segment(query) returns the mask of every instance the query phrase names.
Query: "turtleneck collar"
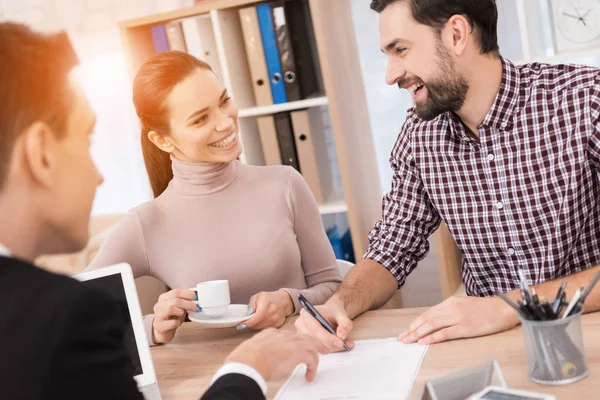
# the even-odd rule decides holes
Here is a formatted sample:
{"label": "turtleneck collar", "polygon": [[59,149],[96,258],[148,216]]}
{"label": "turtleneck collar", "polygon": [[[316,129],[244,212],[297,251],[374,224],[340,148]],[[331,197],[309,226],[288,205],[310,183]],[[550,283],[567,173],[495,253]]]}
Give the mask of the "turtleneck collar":
{"label": "turtleneck collar", "polygon": [[238,175],[239,161],[235,160],[227,163],[204,163],[184,162],[177,159],[171,155],[172,169],[174,177],[169,186],[171,186],[180,194],[196,196],[207,195],[218,192],[224,189],[234,182]]}

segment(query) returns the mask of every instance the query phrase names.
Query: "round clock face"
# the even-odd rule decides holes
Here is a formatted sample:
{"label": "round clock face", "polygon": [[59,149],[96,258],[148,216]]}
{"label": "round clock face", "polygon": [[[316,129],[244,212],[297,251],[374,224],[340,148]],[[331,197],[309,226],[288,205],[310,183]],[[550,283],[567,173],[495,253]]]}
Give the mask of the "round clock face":
{"label": "round clock face", "polygon": [[588,43],[600,37],[600,0],[568,0],[558,13],[557,20],[560,31],[566,39],[576,43]]}

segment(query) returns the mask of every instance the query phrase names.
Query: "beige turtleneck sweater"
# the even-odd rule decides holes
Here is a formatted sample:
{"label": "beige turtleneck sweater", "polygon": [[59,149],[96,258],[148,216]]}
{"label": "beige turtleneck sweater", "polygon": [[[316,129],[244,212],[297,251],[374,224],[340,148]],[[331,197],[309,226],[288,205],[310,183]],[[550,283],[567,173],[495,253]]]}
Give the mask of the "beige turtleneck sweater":
{"label": "beige turtleneck sweater", "polygon": [[[301,292],[312,304],[322,304],[332,295],[341,281],[334,254],[325,232],[316,202],[302,176],[293,168],[285,166],[251,166],[235,161],[223,164],[185,163],[172,157],[173,178],[165,192],[158,197],[131,210],[113,230],[88,269],[95,269],[121,262],[130,263],[135,277],[150,275],[162,281],[172,288],[189,288],[202,281],[225,279],[229,280],[232,303],[247,304],[251,296],[261,291],[275,291],[282,288],[290,293],[297,314],[300,308],[296,294]],[[150,343],[153,315],[143,317]]]}

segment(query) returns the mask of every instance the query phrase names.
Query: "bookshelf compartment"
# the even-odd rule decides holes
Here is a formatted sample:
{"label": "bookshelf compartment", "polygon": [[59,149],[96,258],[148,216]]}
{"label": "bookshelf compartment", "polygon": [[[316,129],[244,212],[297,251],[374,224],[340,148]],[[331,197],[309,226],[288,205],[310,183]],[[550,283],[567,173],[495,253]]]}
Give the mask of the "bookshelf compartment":
{"label": "bookshelf compartment", "polygon": [[209,14],[203,14],[203,15],[188,17],[169,23],[168,25],[173,23],[181,25],[183,40],[185,48],[181,49],[201,60],[209,64],[217,77],[225,84],[225,77],[221,64],[219,50],[217,44],[215,29],[213,22]]}
{"label": "bookshelf compartment", "polygon": [[[218,36],[222,36],[223,52],[222,64],[228,71],[227,75],[231,78],[231,87],[239,106],[243,111],[241,117],[253,116],[278,112],[290,109],[315,106],[310,102],[320,98],[315,104],[321,105],[326,104],[319,60],[310,17],[310,8],[307,0],[294,0],[296,1],[264,2],[222,10],[213,11],[213,19]],[[308,101],[306,105],[293,105],[300,101]],[[303,21],[309,21],[308,26],[299,27]],[[273,110],[263,107],[275,107]]]}
{"label": "bookshelf compartment", "polygon": [[[360,257],[366,248],[368,233],[380,214],[381,195],[377,166],[360,70],[360,62],[354,35],[350,0],[285,0],[284,5],[289,4],[293,7],[304,7],[292,19],[285,17],[298,27],[297,16],[310,17],[312,28],[303,30],[313,45],[310,50],[302,49],[303,54],[311,54],[309,59],[314,60],[317,89],[313,94],[303,89],[299,101],[289,101],[276,104],[257,101],[240,15],[240,9],[259,6],[268,2],[252,0],[207,0],[192,7],[119,22],[131,80],[143,63],[155,53],[152,37],[152,27],[195,19],[201,22],[202,38],[208,37],[211,60],[201,57],[210,64],[229,91],[239,109],[239,131],[243,152],[240,158],[242,162],[254,165],[266,165],[272,162],[263,149],[259,119],[272,118],[281,113],[296,114],[296,123],[301,120],[310,128],[313,141],[315,165],[323,188],[319,209],[324,218],[344,216],[352,232],[351,239],[356,256]],[[268,93],[273,95],[268,81]],[[278,57],[280,43],[277,41]],[[303,169],[300,161],[299,170]]]}
{"label": "bookshelf compartment", "polygon": [[337,157],[331,124],[326,107],[315,107],[315,108],[279,113],[272,115],[240,119],[241,142],[243,147],[243,161],[253,165],[288,165],[298,169],[306,181],[319,205],[331,205],[323,209],[324,213],[341,212],[348,211],[345,203]]}

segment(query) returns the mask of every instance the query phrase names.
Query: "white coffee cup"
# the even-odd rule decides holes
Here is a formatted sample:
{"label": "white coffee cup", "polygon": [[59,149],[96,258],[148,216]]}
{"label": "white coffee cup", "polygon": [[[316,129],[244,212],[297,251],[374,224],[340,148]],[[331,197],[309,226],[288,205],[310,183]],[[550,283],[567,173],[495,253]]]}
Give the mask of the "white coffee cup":
{"label": "white coffee cup", "polygon": [[221,316],[226,314],[231,301],[230,298],[229,284],[228,280],[216,280],[203,282],[197,284],[195,290],[196,291],[198,300],[193,302],[197,303],[202,308],[202,312],[208,316]]}

